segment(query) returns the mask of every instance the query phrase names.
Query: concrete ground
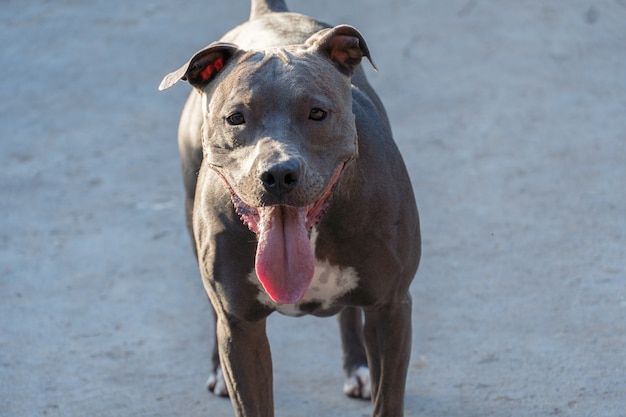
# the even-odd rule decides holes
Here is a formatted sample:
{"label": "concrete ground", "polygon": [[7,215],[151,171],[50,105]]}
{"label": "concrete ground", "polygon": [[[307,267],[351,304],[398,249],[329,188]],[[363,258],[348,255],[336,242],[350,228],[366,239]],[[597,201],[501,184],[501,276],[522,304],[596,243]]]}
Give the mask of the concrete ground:
{"label": "concrete ground", "polygon": [[[380,72],[366,71],[387,106],[396,137],[411,174],[423,221],[424,259],[412,288],[414,300],[414,340],[406,400],[406,416],[449,417],[626,416],[626,0],[563,0],[525,2],[506,0],[293,1],[289,7],[333,23],[352,23],[364,33]],[[160,94],[156,89],[162,77],[249,14],[247,1],[4,0],[0,2],[0,334],[0,416],[232,416],[230,402],[205,393],[212,321],[184,228],[181,179],[175,138],[178,116],[189,87],[184,84]],[[276,416],[367,416],[370,404],[344,398],[336,320],[311,318],[292,319],[276,315],[270,319],[270,336],[274,352]]]}

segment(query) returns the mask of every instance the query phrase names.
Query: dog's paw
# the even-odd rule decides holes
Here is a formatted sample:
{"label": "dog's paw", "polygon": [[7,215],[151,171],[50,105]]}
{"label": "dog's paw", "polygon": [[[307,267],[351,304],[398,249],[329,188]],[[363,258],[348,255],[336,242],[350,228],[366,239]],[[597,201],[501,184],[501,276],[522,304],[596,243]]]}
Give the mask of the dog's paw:
{"label": "dog's paw", "polygon": [[213,393],[218,396],[224,397],[228,397],[228,392],[222,371],[221,372],[221,367],[217,367],[215,371],[211,372],[208,378],[206,383],[207,389]]}
{"label": "dog's paw", "polygon": [[347,396],[355,398],[367,399],[371,399],[371,386],[369,370],[366,366],[362,366],[351,372],[350,376],[346,380],[343,387],[343,391]]}

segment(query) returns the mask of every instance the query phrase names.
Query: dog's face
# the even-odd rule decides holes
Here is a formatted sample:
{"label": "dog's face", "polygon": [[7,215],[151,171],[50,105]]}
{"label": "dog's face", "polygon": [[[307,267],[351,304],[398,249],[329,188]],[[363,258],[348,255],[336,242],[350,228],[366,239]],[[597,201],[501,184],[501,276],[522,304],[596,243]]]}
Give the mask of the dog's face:
{"label": "dog's face", "polygon": [[358,148],[350,78],[364,56],[370,57],[365,42],[356,29],[346,26],[319,31],[304,44],[262,51],[244,51],[231,44],[215,43],[199,52],[185,65],[164,79],[161,88],[167,88],[179,79],[186,79],[203,94],[203,163],[218,173],[230,191],[235,208],[242,220],[258,237],[256,272],[269,295],[277,302],[292,303],[300,299],[308,287],[315,266],[308,236],[309,231],[320,219],[329,203],[333,189],[344,167],[357,156]]}
{"label": "dog's face", "polygon": [[239,53],[231,59],[232,64],[213,86],[207,87],[204,102],[203,150],[206,163],[222,177],[241,203],[251,208],[279,205],[302,207],[314,205],[324,194],[336,172],[355,157],[357,152],[357,137],[352,106],[350,78],[334,69],[330,61],[317,54],[291,48],[272,51]]}

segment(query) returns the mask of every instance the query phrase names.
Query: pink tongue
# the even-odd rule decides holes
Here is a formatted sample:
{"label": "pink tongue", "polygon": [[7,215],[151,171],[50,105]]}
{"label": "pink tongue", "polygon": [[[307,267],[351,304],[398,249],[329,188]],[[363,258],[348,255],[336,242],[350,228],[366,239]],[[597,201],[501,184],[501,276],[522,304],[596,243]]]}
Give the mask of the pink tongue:
{"label": "pink tongue", "polygon": [[283,304],[293,304],[300,300],[304,295],[312,279],[314,271],[314,258],[305,224],[307,209],[284,206],[257,207],[260,220],[258,226],[258,234],[259,238],[256,256],[256,273],[264,288],[273,301]]}

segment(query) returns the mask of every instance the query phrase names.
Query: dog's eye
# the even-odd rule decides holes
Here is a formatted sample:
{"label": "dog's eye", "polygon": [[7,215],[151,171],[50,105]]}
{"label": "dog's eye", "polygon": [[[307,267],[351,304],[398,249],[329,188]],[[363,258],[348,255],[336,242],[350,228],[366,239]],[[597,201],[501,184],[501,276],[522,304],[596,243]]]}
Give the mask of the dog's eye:
{"label": "dog's eye", "polygon": [[243,115],[240,113],[234,113],[226,118],[227,123],[231,125],[240,125],[245,123],[245,119]]}
{"label": "dog's eye", "polygon": [[326,118],[327,112],[318,108],[313,108],[310,112],[309,119],[311,120],[320,121]]}

